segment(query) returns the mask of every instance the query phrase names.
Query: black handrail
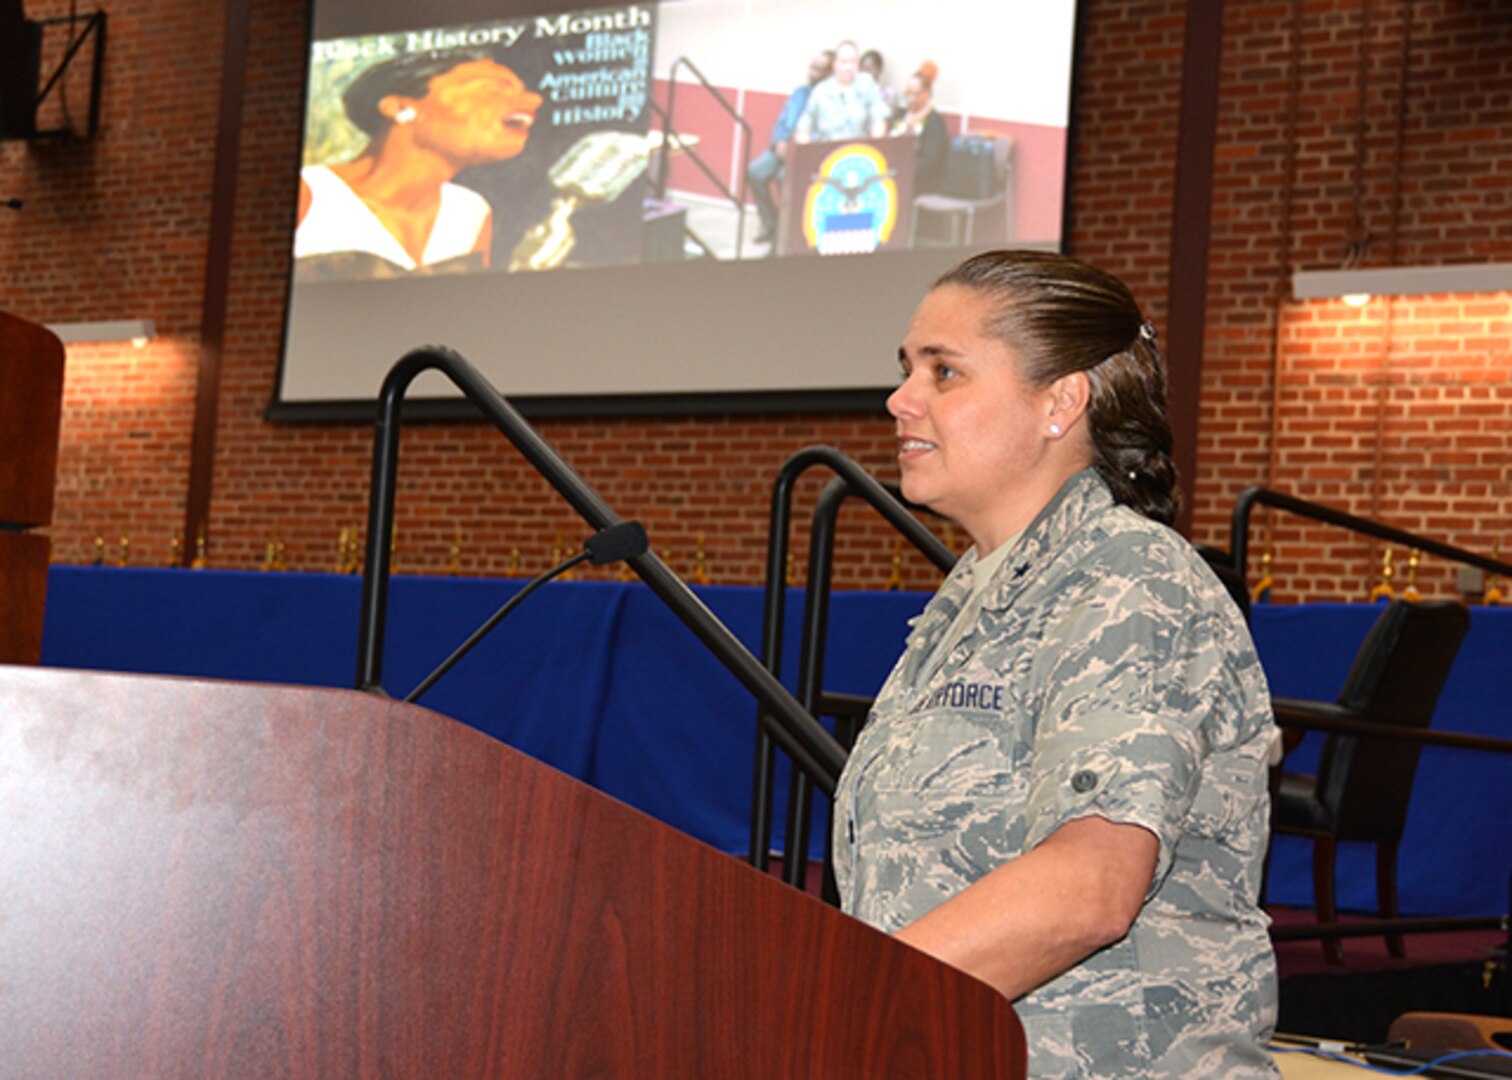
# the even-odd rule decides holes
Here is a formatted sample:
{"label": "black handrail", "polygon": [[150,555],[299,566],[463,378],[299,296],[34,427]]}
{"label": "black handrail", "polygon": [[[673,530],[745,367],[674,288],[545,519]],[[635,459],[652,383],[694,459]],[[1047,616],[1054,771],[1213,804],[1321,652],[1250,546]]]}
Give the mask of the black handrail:
{"label": "black handrail", "polygon": [[[675,140],[677,148],[682,149],[689,153],[690,159],[697,158],[696,152],[691,145],[683,144],[671,127],[669,114],[653,101],[650,105],[650,109],[660,122],[664,138],[657,181],[655,185],[658,199],[664,200],[669,156],[668,140]],[[700,248],[706,258],[717,258],[716,252],[703,240],[701,235],[688,225],[684,214],[682,237],[684,241],[690,240]],[[737,236],[737,254],[739,253],[741,237]]]}
{"label": "black handrail", "polygon": [[1512,575],[1512,563],[1508,563],[1368,519],[1358,517],[1333,508],[1262,487],[1252,485],[1237,497],[1231,520],[1230,556],[1235,569],[1243,576],[1247,566],[1249,521],[1255,504],[1274,507],[1298,515],[1476,567],[1494,574]]}
{"label": "black handrail", "polygon": [[[823,464],[846,482],[848,494],[863,498],[912,544],[945,573],[954,565],[955,556],[877,479],[836,448],[812,445],[795,453],[781,467],[774,482],[770,518],[761,652],[762,662],[774,676],[781,676],[786,590],[786,573],[793,491],[798,478],[809,469]],[[758,714],[748,861],[762,871],[768,868],[775,759],[773,746],[765,734],[765,719]],[[824,590],[827,613],[828,568],[821,579],[814,578],[815,553],[811,539],[804,637],[800,666],[805,663],[811,641],[823,639],[823,627],[812,629],[817,590]],[[822,662],[816,670],[800,669],[800,679],[811,679],[815,685],[808,708],[811,712],[821,698],[816,685],[822,677]],[[784,875],[791,880],[794,873],[789,863]],[[832,549],[833,528],[831,524],[828,545]]]}
{"label": "black handrail", "polygon": [[665,200],[670,167],[670,149],[667,144],[678,137],[673,123],[678,82],[676,76],[679,68],[686,68],[742,131],[742,154],[739,192],[732,191],[691,146],[680,144],[690,160],[737,208],[736,259],[742,255],[746,211],[747,179],[753,135],[752,128],[722,94],[686,56],[678,56],[669,67],[667,76],[668,86],[667,105],[663,120],[665,132],[662,160],[657,182],[657,198]]}
{"label": "black handrail", "polygon": [[[402,404],[406,390],[417,375],[432,368],[444,373],[596,531],[621,523],[621,519],[467,360],[451,349],[429,346],[410,351],[393,366],[384,382],[379,399],[362,592],[356,688],[380,693],[382,658]],[[846,755],[838,743],[714,615],[652,550],[627,560],[636,573],[762,704],[763,728],[823,790],[832,793]]]}
{"label": "black handrail", "polygon": [[[846,477],[837,477],[827,484],[815,504],[810,535],[804,612],[801,628],[798,680],[798,698],[811,713],[822,715],[827,696],[822,689],[835,544],[839,513],[845,501],[858,493]],[[783,879],[800,888],[807,872],[807,852],[812,824],[812,788],[796,771],[790,784]],[[926,553],[943,573],[949,573],[957,557],[911,516],[907,519],[923,531],[922,541],[932,550]],[[837,718],[836,736],[849,751],[859,725],[853,717],[856,702],[848,697],[835,701],[847,715]],[[827,837],[824,888],[827,899],[835,899]]]}

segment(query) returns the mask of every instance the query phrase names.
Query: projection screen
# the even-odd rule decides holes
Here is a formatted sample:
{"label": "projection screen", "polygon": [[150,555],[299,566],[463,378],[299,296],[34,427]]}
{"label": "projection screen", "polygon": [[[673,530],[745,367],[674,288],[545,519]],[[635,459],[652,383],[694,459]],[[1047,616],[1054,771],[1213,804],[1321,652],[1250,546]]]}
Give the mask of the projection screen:
{"label": "projection screen", "polygon": [[[475,363],[504,394],[537,415],[873,406],[896,377],[895,354],[909,314],[933,278],[972,249],[1062,246],[1076,21],[1075,0],[985,5],[973,0],[682,0],[603,7],[547,7],[547,0],[434,0],[422,6],[390,0],[314,0],[303,149],[284,346],[269,415],[276,419],[322,418],[368,407],[392,363],[416,345],[448,345]],[[437,375],[419,380],[412,397],[454,400],[456,392]],[[758,176],[769,199],[766,216],[758,204]]]}

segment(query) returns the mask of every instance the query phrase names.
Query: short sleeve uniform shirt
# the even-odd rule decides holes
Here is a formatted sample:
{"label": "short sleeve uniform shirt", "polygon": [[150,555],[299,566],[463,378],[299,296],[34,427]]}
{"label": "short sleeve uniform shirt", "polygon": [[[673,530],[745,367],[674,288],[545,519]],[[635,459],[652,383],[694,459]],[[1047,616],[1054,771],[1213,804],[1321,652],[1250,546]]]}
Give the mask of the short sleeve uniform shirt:
{"label": "short sleeve uniform shirt", "polygon": [[1276,1002],[1274,956],[1257,898],[1267,838],[1266,756],[1274,728],[1265,681],[1241,614],[1215,576],[1180,535],[1119,505],[1094,471],[1073,476],[1029,528],[992,579],[973,624],[943,656],[931,656],[969,592],[972,552],[964,557],[916,621],[903,655],[884,685],[838,784],[834,816],[836,873],[844,910],[888,932],[898,930],[997,867],[1036,846],[1065,822],[1088,816],[1143,826],[1159,839],[1158,863],[1146,902],[1127,936],[1014,1003],[1028,1035],[1031,1077],[1276,1076],[1265,1045],[1273,1028]]}

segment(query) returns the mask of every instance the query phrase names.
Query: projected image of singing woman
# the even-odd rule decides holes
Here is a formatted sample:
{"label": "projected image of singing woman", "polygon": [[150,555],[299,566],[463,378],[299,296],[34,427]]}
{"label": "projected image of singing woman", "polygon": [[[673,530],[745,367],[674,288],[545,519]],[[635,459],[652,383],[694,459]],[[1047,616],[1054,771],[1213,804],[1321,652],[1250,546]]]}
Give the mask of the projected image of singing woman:
{"label": "projected image of singing woman", "polygon": [[487,269],[492,260],[493,210],[483,195],[452,181],[461,170],[514,158],[523,151],[542,100],[512,69],[499,63],[482,50],[413,53],[369,67],[341,95],[347,118],[368,136],[368,144],[354,159],[337,164],[308,166],[301,171],[295,251],[300,277],[347,279]]}

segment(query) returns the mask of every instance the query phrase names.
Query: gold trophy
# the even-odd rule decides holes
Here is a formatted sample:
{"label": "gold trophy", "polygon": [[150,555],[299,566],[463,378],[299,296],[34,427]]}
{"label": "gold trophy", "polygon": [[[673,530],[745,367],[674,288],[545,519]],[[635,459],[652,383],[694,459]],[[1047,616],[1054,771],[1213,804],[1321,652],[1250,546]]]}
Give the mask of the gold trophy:
{"label": "gold trophy", "polygon": [[1403,599],[1409,602],[1418,602],[1421,598],[1421,594],[1417,586],[1417,572],[1421,553],[1416,549],[1410,549],[1408,564],[1408,574],[1407,581],[1402,593]]}
{"label": "gold trophy", "polygon": [[206,569],[207,563],[208,542],[205,525],[201,523],[196,539],[195,555],[191,561],[190,568],[196,570]]}
{"label": "gold trophy", "polygon": [[[1488,606],[1495,606],[1501,604],[1504,598],[1504,591],[1501,587],[1501,580],[1499,576],[1492,574],[1487,576],[1484,586],[1483,603]],[[1493,547],[1493,558],[1500,561],[1501,557],[1501,544],[1499,540]]]}
{"label": "gold trophy", "polygon": [[127,534],[122,533],[119,540],[118,553],[116,565],[119,567],[126,567],[130,565],[130,541]]}
{"label": "gold trophy", "polygon": [[695,552],[695,563],[692,578],[692,583],[700,585],[707,585],[711,583],[708,573],[705,546],[705,534],[701,530],[697,535],[697,540]]}
{"label": "gold trophy", "polygon": [[1393,560],[1393,551],[1389,546],[1384,549],[1379,581],[1371,590],[1367,601],[1373,603],[1382,599],[1389,601],[1393,598],[1394,590],[1391,582],[1394,575]]}
{"label": "gold trophy", "polygon": [[[561,533],[557,533],[554,540],[551,558],[551,566],[556,566],[570,557],[565,553],[569,550]],[[579,575],[576,567],[571,567],[557,576],[559,580],[568,581],[577,580]]]}
{"label": "gold trophy", "polygon": [[357,528],[343,528],[338,539],[338,555],[334,572],[340,574],[355,574],[360,572],[362,567],[362,556]]}
{"label": "gold trophy", "polygon": [[903,583],[902,567],[903,563],[903,541],[900,536],[895,542],[894,550],[891,562],[891,572],[884,585],[884,591],[901,591]]}
{"label": "gold trophy", "polygon": [[599,131],[584,135],[549,169],[548,178],[559,194],[553,198],[548,216],[529,228],[513,250],[508,268],[511,272],[555,269],[563,265],[577,242],[571,219],[576,210],[588,203],[608,203],[618,198],[648,168],[652,142],[647,136],[615,131]]}
{"label": "gold trophy", "polygon": [[259,568],[263,571],[282,571],[287,570],[285,546],[277,529],[270,531],[265,547],[265,559]]}
{"label": "gold trophy", "polygon": [[1274,584],[1272,569],[1273,554],[1268,547],[1261,557],[1261,576],[1251,590],[1251,604],[1269,602],[1270,594]]}

